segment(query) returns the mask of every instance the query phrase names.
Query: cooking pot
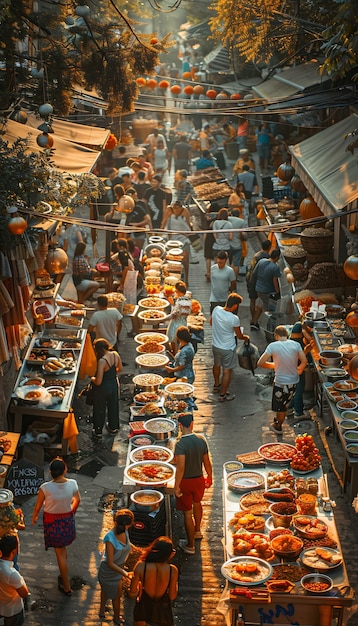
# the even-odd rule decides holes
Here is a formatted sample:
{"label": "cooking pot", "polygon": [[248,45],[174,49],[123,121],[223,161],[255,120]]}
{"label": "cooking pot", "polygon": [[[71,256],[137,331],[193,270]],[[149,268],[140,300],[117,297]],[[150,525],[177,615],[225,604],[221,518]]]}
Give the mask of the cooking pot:
{"label": "cooking pot", "polygon": [[346,377],[347,377],[347,373],[345,369],[344,368],[334,367],[330,367],[325,370],[324,373],[327,377],[330,382],[335,382]]}
{"label": "cooking pot", "polygon": [[156,374],[146,375],[141,374],[133,377],[133,382],[137,389],[144,391],[157,392],[163,380],[162,377]]}
{"label": "cooking pot", "polygon": [[165,418],[153,418],[144,422],[144,426],[145,430],[153,437],[157,440],[166,440],[173,436],[176,428],[176,424],[173,420]]}
{"label": "cooking pot", "polygon": [[321,363],[323,366],[334,367],[339,367],[341,360],[343,356],[342,352],[341,352],[337,350],[324,350],[319,353]]}
{"label": "cooking pot", "polygon": [[[134,504],[136,510],[148,513],[158,509],[164,497],[162,493],[156,490],[146,489],[141,489],[131,494],[130,497],[131,502]],[[149,503],[145,504],[146,498],[146,496]]]}
{"label": "cooking pot", "polygon": [[343,317],[345,313],[345,309],[343,306],[334,304],[329,304],[327,305],[326,306],[326,313],[328,317],[333,318],[343,318]]}

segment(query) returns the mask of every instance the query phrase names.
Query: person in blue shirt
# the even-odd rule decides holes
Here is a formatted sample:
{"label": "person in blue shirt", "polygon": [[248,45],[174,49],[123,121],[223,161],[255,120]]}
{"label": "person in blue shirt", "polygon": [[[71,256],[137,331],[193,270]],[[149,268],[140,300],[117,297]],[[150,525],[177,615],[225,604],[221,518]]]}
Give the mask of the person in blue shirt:
{"label": "person in blue shirt", "polygon": [[215,164],[209,151],[210,150],[204,150],[201,157],[196,161],[195,165],[197,170],[200,170],[205,169],[211,167],[215,167]]}
{"label": "person in blue shirt", "polygon": [[195,355],[195,351],[191,341],[191,334],[189,330],[186,326],[180,326],[177,331],[176,336],[179,346],[178,352],[175,354],[173,366],[166,366],[166,371],[174,373],[175,377],[186,378],[188,383],[192,384],[195,379],[195,373],[193,367],[193,360]]}

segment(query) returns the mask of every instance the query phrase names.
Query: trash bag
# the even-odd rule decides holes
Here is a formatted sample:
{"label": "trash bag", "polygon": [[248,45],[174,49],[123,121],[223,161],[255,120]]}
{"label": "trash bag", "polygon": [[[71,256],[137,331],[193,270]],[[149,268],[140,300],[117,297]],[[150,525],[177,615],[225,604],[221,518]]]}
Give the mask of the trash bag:
{"label": "trash bag", "polygon": [[247,339],[237,350],[238,360],[241,368],[249,370],[254,374],[254,369],[256,369],[258,360],[259,360],[260,356],[258,348]]}

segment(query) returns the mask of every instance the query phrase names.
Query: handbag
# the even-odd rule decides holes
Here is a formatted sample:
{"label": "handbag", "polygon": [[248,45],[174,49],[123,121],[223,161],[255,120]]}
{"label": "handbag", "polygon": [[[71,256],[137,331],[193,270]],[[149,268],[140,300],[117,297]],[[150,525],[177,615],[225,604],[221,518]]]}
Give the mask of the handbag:
{"label": "handbag", "polygon": [[89,382],[83,390],[79,393],[77,397],[80,398],[83,396],[87,405],[92,406],[94,402],[94,387],[92,382]]}

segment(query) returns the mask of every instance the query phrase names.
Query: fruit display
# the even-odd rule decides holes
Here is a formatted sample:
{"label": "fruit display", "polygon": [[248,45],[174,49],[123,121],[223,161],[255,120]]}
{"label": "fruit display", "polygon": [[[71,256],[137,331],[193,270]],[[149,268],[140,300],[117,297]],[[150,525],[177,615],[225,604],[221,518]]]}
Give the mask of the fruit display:
{"label": "fruit display", "polygon": [[291,461],[291,468],[295,471],[309,472],[319,467],[321,459],[318,449],[315,444],[312,436],[305,433],[305,434],[296,436],[295,446],[297,451]]}

